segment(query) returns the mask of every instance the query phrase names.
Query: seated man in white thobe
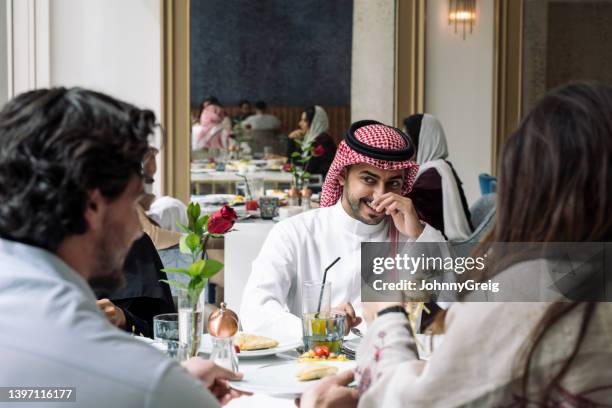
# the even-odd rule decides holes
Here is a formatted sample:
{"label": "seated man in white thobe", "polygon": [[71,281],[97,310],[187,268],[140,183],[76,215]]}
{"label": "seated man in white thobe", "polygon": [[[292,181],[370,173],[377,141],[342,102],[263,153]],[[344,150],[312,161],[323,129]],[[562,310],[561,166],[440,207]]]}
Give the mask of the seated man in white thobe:
{"label": "seated man in white thobe", "polygon": [[303,213],[276,224],[269,234],[258,257],[253,262],[252,271],[245,289],[240,312],[243,330],[266,335],[300,338],[301,334],[302,283],[306,281],[321,281],[325,268],[337,258],[342,258],[327,274],[327,281],[332,282],[331,305],[347,313],[349,325],[354,326],[359,324],[361,282],[360,259],[361,242],[412,241],[444,241],[442,233],[421,222],[411,200],[404,196],[409,192],[417,174],[418,166],[410,160],[414,150],[409,137],[398,129],[372,121],[360,121],[351,126],[344,141],[340,144],[323,186],[320,208]]}

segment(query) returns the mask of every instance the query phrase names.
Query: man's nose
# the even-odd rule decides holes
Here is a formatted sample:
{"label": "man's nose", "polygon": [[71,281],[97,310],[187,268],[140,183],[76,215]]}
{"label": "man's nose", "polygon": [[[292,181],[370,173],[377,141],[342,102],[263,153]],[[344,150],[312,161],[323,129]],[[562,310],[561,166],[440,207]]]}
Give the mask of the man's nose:
{"label": "man's nose", "polygon": [[386,192],[386,187],[384,183],[383,182],[379,182],[375,185],[374,190],[374,192],[375,196],[379,196],[385,194]]}

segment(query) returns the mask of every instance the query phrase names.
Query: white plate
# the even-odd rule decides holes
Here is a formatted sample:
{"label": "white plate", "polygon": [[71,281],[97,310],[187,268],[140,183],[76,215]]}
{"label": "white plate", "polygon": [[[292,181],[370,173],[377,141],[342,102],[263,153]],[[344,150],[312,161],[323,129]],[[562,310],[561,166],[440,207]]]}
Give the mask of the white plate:
{"label": "white plate", "polygon": [[[307,363],[299,363],[295,361],[275,363],[262,366],[252,370],[247,371],[243,380],[231,383],[231,387],[241,391],[263,394],[285,398],[294,398],[298,397],[307,389],[315,384],[320,380],[306,381],[298,381],[295,376]],[[332,365],[338,367],[338,373],[356,368],[356,361],[348,361],[346,362],[334,362],[316,363],[319,364]]]}
{"label": "white plate", "polygon": [[192,196],[192,201],[198,202],[201,206],[222,205],[226,203],[232,203],[236,199],[236,195],[232,194],[207,194],[209,195]]}
{"label": "white plate", "polygon": [[[253,350],[249,351],[245,350],[241,350],[238,354],[239,359],[248,358],[257,358],[276,355],[276,354],[293,350],[303,345],[303,339],[288,339],[276,339],[279,343],[278,347],[260,350]],[[212,350],[212,342],[210,334],[204,334],[202,338],[202,343],[199,352],[209,355]]]}

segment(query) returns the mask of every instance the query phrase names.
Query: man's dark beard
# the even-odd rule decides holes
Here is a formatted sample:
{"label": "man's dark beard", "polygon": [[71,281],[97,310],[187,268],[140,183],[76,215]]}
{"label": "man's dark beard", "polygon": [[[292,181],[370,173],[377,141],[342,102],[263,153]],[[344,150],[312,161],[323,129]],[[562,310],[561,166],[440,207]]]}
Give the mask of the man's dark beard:
{"label": "man's dark beard", "polygon": [[357,199],[351,198],[348,180],[348,178],[345,184],[343,193],[351,209],[352,216],[359,221],[369,225],[376,225],[383,221],[385,217],[382,217],[378,220],[374,220],[367,218],[362,217],[360,214],[360,202],[367,203],[373,200],[372,198],[364,197]]}
{"label": "man's dark beard", "polygon": [[107,235],[101,242],[97,252],[92,275],[88,280],[90,286],[99,298],[103,297],[107,297],[113,292],[126,284],[125,278],[123,272],[123,267],[124,259],[120,260],[117,259],[117,249],[113,247],[112,240],[108,238],[111,235]]}

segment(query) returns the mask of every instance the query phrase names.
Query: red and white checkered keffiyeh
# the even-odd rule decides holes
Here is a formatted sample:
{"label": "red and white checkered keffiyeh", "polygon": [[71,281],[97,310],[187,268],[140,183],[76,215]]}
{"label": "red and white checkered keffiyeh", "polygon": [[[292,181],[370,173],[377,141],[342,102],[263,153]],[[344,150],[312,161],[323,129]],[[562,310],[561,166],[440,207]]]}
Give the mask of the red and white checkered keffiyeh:
{"label": "red and white checkered keffiyeh", "polygon": [[[365,163],[383,170],[405,170],[405,178],[402,190],[402,195],[406,195],[411,190],[418,171],[418,165],[407,158],[403,161],[389,161],[372,158],[359,153],[349,147],[343,140],[339,145],[334,159],[327,174],[323,185],[320,206],[326,207],[335,205],[342,195],[343,188],[340,184],[339,177],[344,168],[351,165]],[[359,128],[354,132],[356,139],[361,142],[380,149],[391,150],[400,150],[406,148],[406,143],[402,136],[392,128],[381,124],[371,124]]]}

